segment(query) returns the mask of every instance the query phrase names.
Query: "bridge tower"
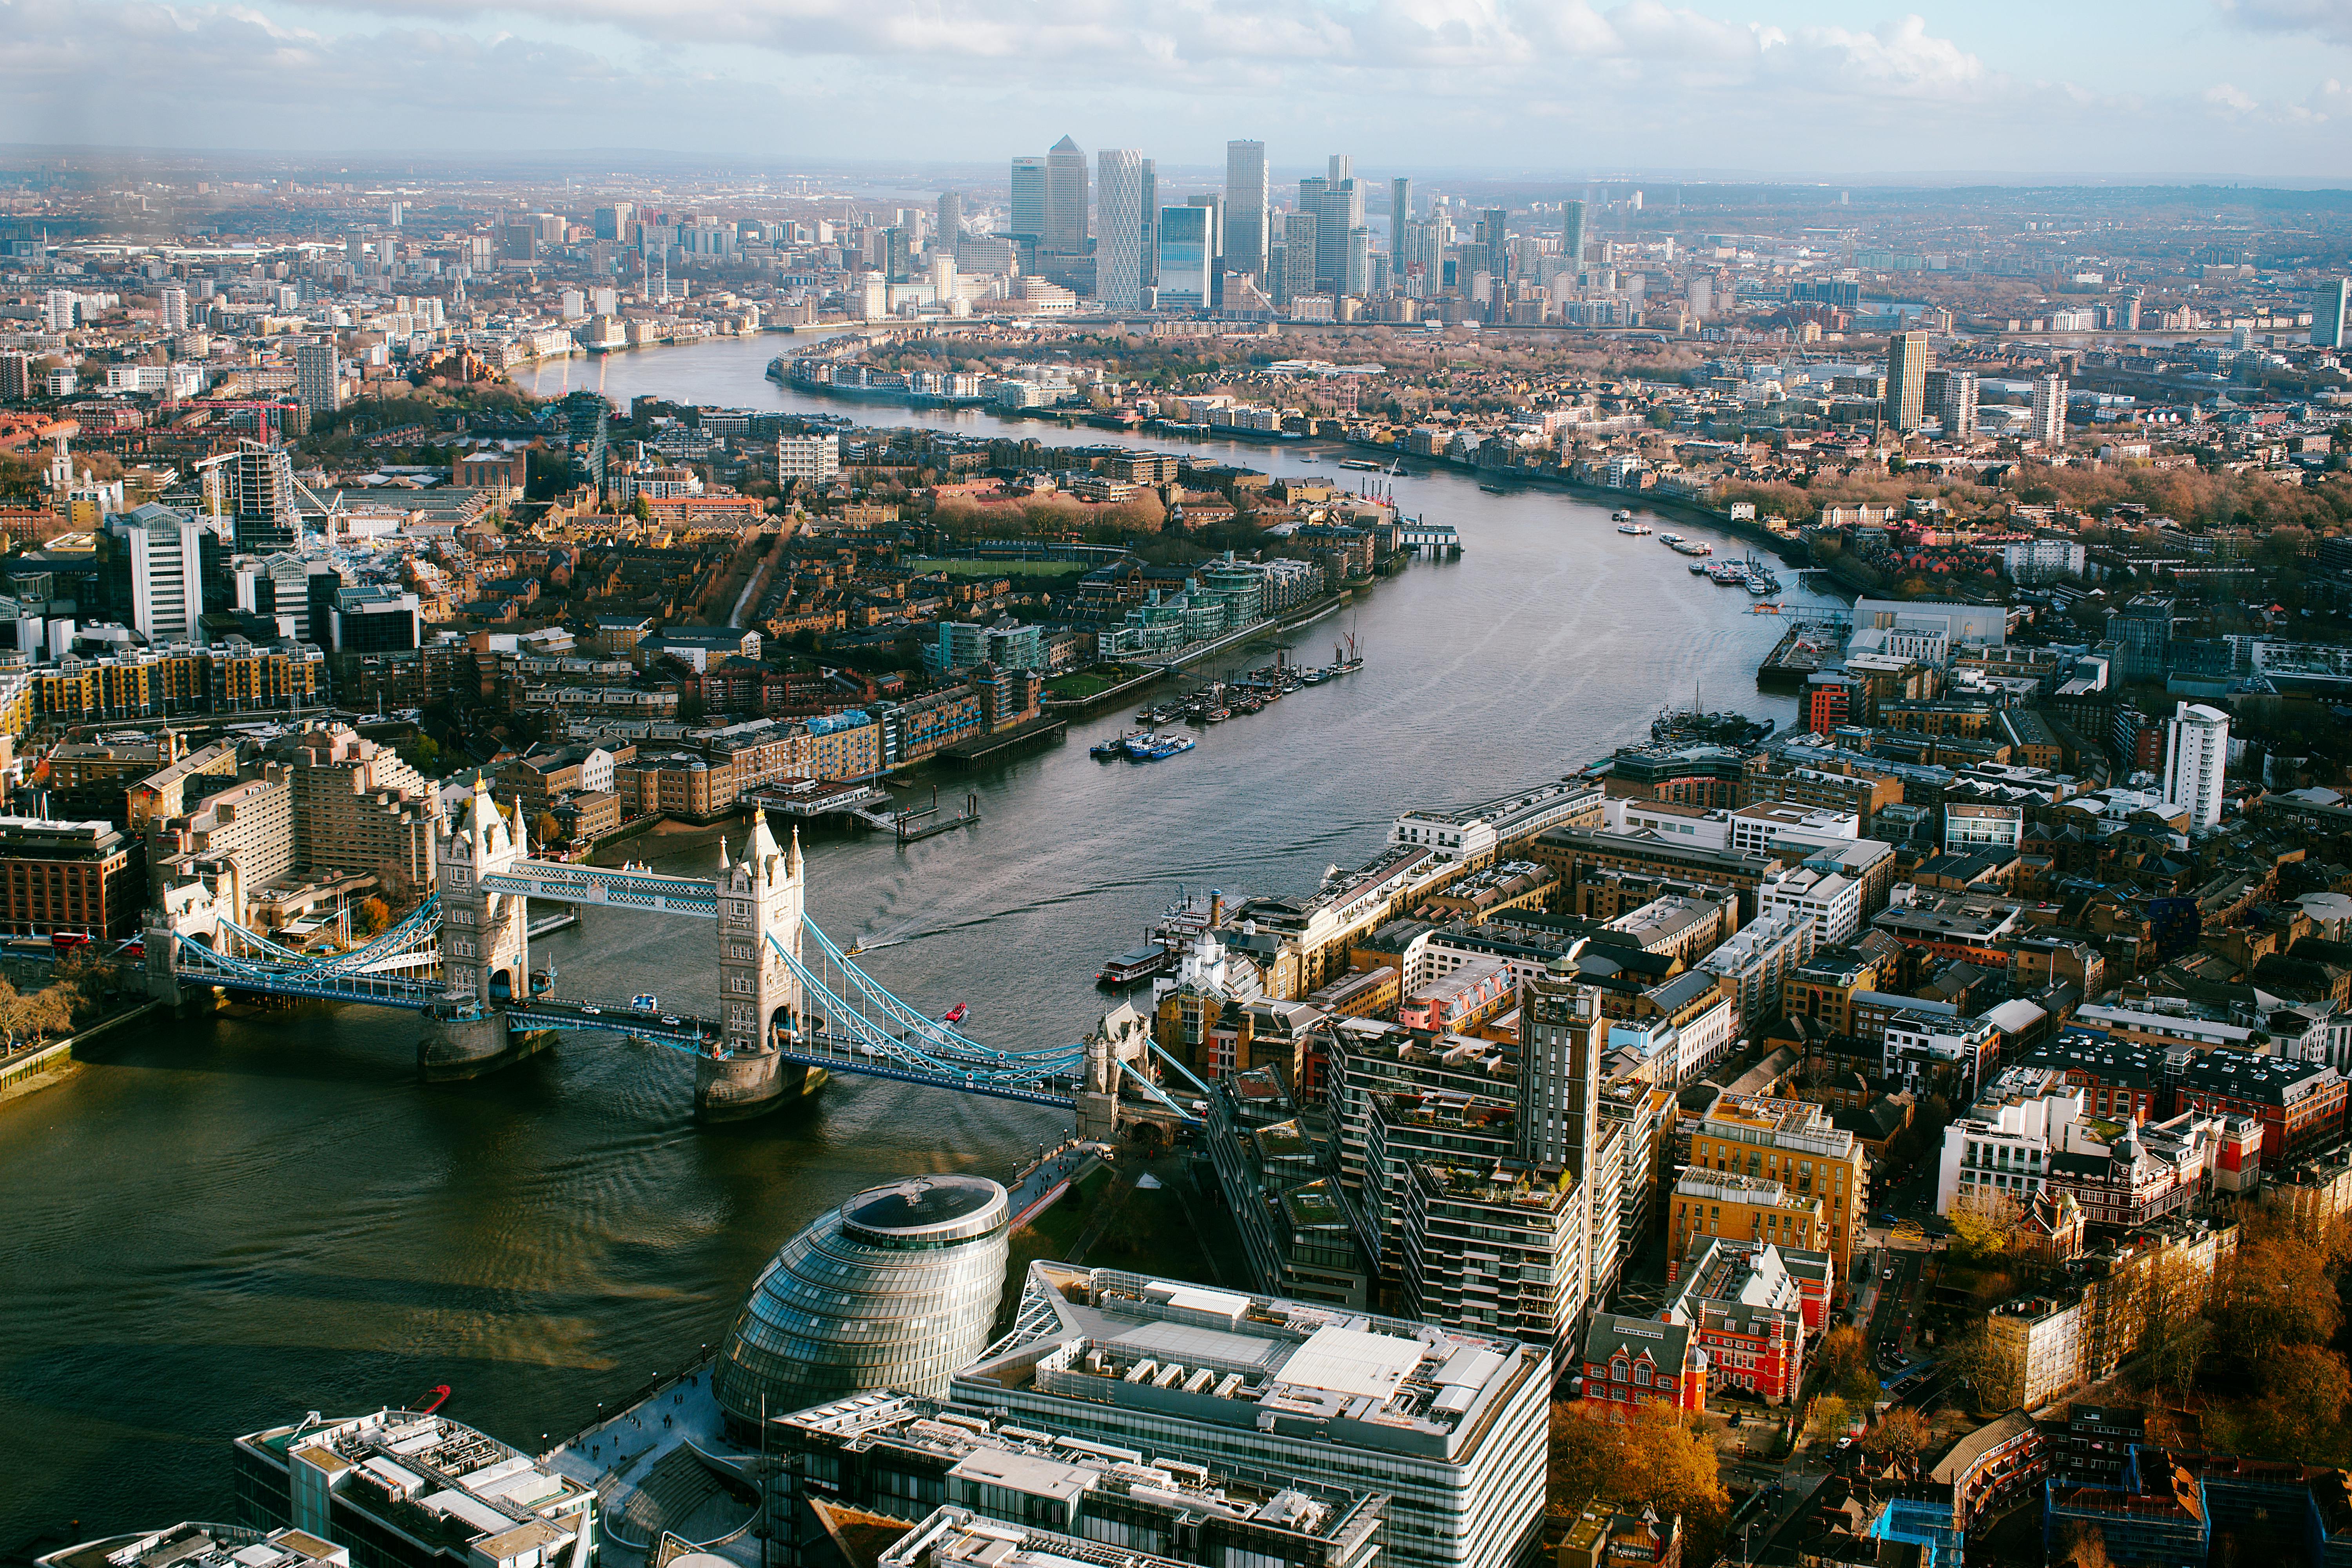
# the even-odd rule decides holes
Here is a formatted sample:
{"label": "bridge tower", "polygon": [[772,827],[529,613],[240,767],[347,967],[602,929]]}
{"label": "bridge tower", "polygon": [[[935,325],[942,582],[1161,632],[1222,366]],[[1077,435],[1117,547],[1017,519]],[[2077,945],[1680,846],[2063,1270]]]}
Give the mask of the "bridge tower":
{"label": "bridge tower", "polygon": [[782,1060],[774,1037],[778,1031],[796,1033],[807,1027],[802,985],[777,948],[801,958],[804,873],[796,829],[788,850],[777,845],[762,811],[754,806],[750,841],[741,861],[730,861],[723,849],[715,884],[719,990],[715,1013],[722,1033],[710,1053],[697,1058],[697,1115],[706,1121],[733,1121],[757,1115],[815,1089],[825,1078],[822,1070]]}
{"label": "bridge tower", "polygon": [[522,827],[504,820],[478,773],[472,795],[435,839],[436,879],[441,900],[443,998],[426,1016],[426,1031],[419,1045],[419,1074],[428,1081],[468,1079],[527,1057],[552,1041],[551,1031],[512,1030],[500,1006],[510,999],[529,998],[527,899],[483,888],[484,878],[513,868],[528,858]]}

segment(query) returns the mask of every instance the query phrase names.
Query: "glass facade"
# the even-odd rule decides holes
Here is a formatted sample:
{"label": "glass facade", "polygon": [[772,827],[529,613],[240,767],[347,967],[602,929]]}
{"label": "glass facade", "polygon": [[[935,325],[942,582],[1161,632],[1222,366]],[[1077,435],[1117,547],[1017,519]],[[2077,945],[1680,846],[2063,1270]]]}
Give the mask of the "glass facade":
{"label": "glass facade", "polygon": [[919,1178],[862,1192],[786,1243],[757,1281],[730,1336],[715,1373],[715,1394],[732,1424],[751,1427],[763,1415],[785,1415],[855,1392],[885,1388],[933,1396],[944,1394],[950,1375],[982,1352],[1003,1288],[1008,1258],[1009,1200],[1003,1187],[983,1178],[947,1175]]}

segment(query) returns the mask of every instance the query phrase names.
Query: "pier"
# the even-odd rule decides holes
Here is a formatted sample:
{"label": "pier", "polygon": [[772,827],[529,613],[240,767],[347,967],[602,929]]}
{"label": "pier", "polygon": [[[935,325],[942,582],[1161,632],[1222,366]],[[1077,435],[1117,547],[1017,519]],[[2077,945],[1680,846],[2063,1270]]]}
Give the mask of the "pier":
{"label": "pier", "polygon": [[1839,662],[1851,627],[1850,616],[1810,611],[1790,626],[1758,669],[1757,683],[1760,690],[1801,691],[1811,675]]}
{"label": "pier", "polygon": [[907,807],[896,814],[894,827],[898,843],[903,846],[961,827],[976,825],[980,819],[976,794],[968,795],[963,809],[958,816],[945,818],[939,817],[939,794],[934,785],[929,805],[920,807]]}

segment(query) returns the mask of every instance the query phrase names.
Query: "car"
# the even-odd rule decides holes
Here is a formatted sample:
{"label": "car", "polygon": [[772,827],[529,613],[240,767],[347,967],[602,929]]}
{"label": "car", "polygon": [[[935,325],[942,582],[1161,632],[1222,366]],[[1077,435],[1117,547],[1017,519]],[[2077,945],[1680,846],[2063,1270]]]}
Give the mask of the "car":
{"label": "car", "polygon": [[682,1020],[678,1016],[671,1015],[663,1015],[661,1020],[664,1025],[675,1026],[680,1025]]}
{"label": "car", "polygon": [[1879,1224],[1892,1226],[1900,1223],[1897,1215],[1891,1210],[1880,1212],[1875,1217]]}
{"label": "car", "polygon": [[584,1015],[594,1016],[601,1016],[601,1008],[593,1005],[583,1005],[581,1010]]}
{"label": "car", "polygon": [[1854,1439],[1850,1436],[1841,1436],[1836,1442],[1836,1447],[1841,1450],[1850,1449],[1853,1445]]}
{"label": "car", "polygon": [[1882,1277],[1883,1280],[1894,1280],[1896,1276],[1896,1269],[1888,1267],[1884,1272]]}

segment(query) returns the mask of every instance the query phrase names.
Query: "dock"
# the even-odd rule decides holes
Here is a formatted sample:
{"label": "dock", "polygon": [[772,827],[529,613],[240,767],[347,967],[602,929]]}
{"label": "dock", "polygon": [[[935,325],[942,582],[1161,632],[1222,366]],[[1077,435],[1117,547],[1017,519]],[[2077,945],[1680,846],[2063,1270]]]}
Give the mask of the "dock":
{"label": "dock", "polygon": [[943,746],[935,755],[961,766],[970,766],[1021,750],[1060,742],[1066,734],[1067,720],[1056,718],[1034,720],[994,733],[980,735]]}
{"label": "dock", "polygon": [[959,828],[978,824],[980,817],[976,794],[968,795],[963,810],[955,816],[944,818],[938,817],[939,805],[938,789],[934,786],[929,805],[919,807],[909,806],[898,812],[892,824],[898,844],[903,846]]}
{"label": "dock", "polygon": [[1801,692],[1811,675],[1837,664],[1842,658],[1850,624],[1842,617],[1828,618],[1812,612],[1790,626],[1759,668],[1756,683],[1760,690]]}

